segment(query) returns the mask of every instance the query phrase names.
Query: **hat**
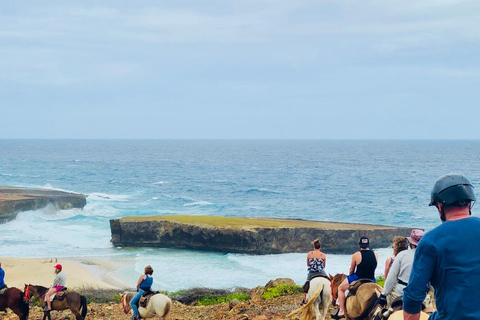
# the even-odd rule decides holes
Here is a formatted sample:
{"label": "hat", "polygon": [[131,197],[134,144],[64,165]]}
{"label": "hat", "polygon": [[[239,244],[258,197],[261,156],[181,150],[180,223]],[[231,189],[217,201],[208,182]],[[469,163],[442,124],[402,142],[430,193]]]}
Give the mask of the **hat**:
{"label": "hat", "polygon": [[369,246],[369,241],[368,237],[363,236],[363,237],[360,238],[359,243],[360,247],[363,248],[368,248]]}
{"label": "hat", "polygon": [[408,241],[413,245],[418,245],[419,242],[424,235],[425,234],[423,230],[417,229],[412,229],[411,232],[410,237],[407,237]]}
{"label": "hat", "polygon": [[62,270],[62,265],[60,264],[58,264],[53,267],[56,269]]}

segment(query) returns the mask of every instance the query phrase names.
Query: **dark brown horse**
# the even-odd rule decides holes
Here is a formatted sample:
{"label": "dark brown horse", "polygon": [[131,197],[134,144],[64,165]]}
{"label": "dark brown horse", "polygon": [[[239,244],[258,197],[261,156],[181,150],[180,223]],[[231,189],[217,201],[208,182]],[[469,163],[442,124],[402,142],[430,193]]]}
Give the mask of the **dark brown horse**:
{"label": "dark brown horse", "polygon": [[[60,300],[54,299],[51,304],[52,310],[63,310],[70,309],[75,316],[77,320],[83,320],[87,313],[87,302],[85,297],[75,292],[67,292],[64,299]],[[33,295],[38,300],[43,308],[45,307],[46,303],[45,299],[45,295],[48,290],[48,288],[42,286],[27,284],[29,285],[25,285],[25,297],[29,300]],[[45,320],[47,317],[51,320],[50,311],[45,312],[43,320]]]}
{"label": "dark brown horse", "polygon": [[21,320],[27,320],[29,313],[29,307],[28,302],[24,301],[23,297],[23,293],[20,289],[13,287],[6,289],[3,295],[0,295],[0,311],[5,311],[7,307],[12,310]]}

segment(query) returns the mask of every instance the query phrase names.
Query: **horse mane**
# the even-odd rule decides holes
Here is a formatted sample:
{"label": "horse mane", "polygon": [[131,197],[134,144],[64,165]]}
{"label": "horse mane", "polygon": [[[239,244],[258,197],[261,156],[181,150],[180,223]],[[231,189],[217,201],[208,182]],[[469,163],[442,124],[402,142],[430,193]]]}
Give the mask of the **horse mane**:
{"label": "horse mane", "polygon": [[30,285],[28,286],[35,287],[37,289],[39,296],[45,295],[48,290],[48,288],[38,285]]}

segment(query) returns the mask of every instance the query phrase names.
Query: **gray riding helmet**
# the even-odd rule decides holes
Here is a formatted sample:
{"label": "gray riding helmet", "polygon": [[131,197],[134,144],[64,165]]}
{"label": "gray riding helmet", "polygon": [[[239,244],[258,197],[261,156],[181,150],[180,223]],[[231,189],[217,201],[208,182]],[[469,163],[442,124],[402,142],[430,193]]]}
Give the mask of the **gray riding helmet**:
{"label": "gray riding helmet", "polygon": [[431,200],[429,206],[433,206],[435,202],[439,202],[446,205],[450,205],[459,202],[463,200],[468,202],[472,201],[476,201],[476,197],[474,192],[474,188],[469,179],[459,174],[447,174],[437,179],[432,189],[431,194]]}

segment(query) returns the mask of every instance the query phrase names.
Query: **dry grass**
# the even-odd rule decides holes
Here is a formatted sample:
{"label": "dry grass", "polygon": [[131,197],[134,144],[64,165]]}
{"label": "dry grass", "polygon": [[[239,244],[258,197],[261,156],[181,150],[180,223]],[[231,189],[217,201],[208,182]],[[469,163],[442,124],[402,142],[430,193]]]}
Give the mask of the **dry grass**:
{"label": "dry grass", "polygon": [[327,222],[303,220],[291,219],[278,219],[256,218],[232,217],[210,216],[169,215],[162,216],[126,217],[119,219],[124,222],[165,221],[191,225],[219,228],[240,229],[275,228],[309,228],[320,229],[343,230],[361,230],[384,229],[392,229],[395,227],[383,226],[377,226],[365,224],[343,223]]}

